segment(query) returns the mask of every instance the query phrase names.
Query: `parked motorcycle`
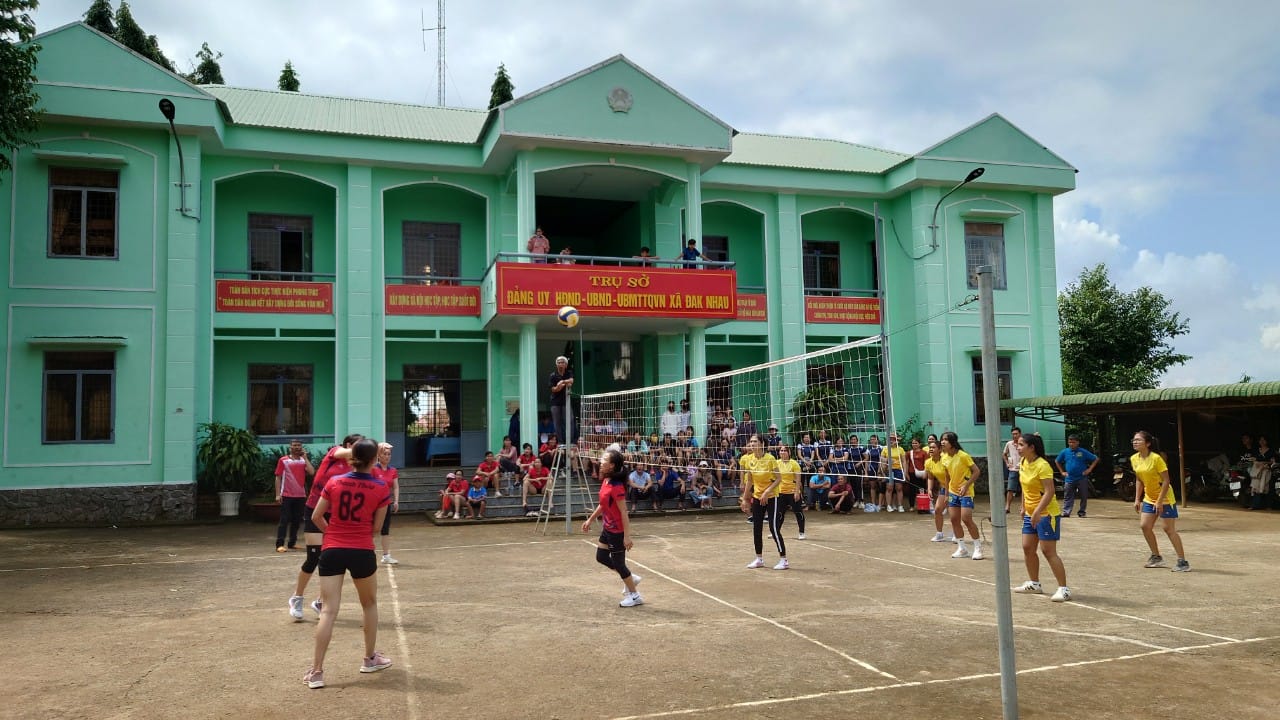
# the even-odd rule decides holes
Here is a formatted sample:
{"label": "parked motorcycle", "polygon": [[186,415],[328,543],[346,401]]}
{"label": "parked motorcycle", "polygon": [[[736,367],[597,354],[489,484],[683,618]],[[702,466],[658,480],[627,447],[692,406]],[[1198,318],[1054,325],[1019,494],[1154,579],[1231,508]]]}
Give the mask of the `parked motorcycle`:
{"label": "parked motorcycle", "polygon": [[1137,479],[1130,462],[1129,456],[1122,453],[1115,453],[1113,457],[1113,486],[1119,498],[1131,500],[1134,496]]}

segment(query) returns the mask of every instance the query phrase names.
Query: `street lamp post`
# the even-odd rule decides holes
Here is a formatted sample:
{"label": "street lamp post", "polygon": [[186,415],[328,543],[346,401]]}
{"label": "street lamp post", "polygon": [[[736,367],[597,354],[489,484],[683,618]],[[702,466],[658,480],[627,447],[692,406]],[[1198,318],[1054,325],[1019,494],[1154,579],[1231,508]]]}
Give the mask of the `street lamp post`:
{"label": "street lamp post", "polygon": [[985,167],[978,167],[971,170],[964,179],[958,183],[942,196],[935,205],[932,217],[932,221],[929,227],[931,231],[931,251],[938,249],[937,230],[938,232],[937,215],[940,207],[943,201],[949,196],[965,185],[983,175],[985,171]]}

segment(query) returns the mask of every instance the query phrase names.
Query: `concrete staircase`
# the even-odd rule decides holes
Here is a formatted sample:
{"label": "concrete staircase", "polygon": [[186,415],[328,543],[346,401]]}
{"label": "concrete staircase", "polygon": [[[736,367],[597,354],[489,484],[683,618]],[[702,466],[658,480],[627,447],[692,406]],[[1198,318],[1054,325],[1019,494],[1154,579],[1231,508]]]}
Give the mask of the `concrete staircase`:
{"label": "concrete staircase", "polygon": [[[448,467],[402,468],[398,477],[401,484],[399,514],[423,513],[436,525],[455,525],[485,522],[510,522],[523,521],[534,522],[536,518],[526,516],[521,506],[519,485],[514,487],[514,492],[509,493],[506,477],[501,483],[503,498],[489,497],[486,506],[486,519],[473,521],[433,518],[440,505],[440,492],[447,484],[446,474],[457,469]],[[725,487],[724,497],[715,499],[715,507],[711,510],[684,510],[686,514],[726,511],[738,512],[738,488]],[[676,500],[664,501],[662,511],[650,510],[651,503],[642,500],[639,510],[632,515],[636,517],[681,514]],[[553,515],[563,521],[563,495],[557,491],[557,513]],[[537,509],[541,506],[542,496],[530,496],[530,508]],[[580,506],[580,494],[575,494],[574,514],[585,516]],[[592,507],[600,485],[593,481],[590,485]]]}

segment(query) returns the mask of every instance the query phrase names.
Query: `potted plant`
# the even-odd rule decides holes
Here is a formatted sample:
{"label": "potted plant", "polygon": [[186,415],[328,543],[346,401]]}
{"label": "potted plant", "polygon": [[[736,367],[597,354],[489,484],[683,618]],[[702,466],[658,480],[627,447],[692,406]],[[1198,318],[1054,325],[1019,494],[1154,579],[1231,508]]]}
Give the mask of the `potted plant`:
{"label": "potted plant", "polygon": [[199,481],[202,486],[218,493],[221,505],[220,516],[238,516],[241,494],[260,490],[262,470],[265,459],[255,434],[251,431],[220,422],[210,422],[199,425],[200,436],[197,447],[197,461],[200,466]]}

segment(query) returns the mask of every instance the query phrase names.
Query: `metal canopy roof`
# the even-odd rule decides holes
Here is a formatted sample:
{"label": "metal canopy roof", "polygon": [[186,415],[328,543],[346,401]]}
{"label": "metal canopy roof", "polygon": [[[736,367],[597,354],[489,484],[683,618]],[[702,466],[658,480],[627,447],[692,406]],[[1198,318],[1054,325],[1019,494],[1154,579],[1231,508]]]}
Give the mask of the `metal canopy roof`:
{"label": "metal canopy roof", "polygon": [[1132,413],[1162,410],[1280,405],[1280,381],[1259,382],[1110,392],[1008,399],[1000,402],[1001,409],[1013,409],[1018,416],[1044,418],[1048,416],[1066,414],[1091,415]]}

